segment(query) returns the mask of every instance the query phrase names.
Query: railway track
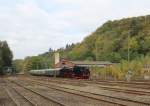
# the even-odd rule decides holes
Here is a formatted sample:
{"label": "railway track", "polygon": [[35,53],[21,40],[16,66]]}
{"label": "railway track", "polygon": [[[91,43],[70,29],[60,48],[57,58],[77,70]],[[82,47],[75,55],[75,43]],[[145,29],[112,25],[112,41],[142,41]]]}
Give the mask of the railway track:
{"label": "railway track", "polygon": [[130,83],[117,81],[116,82],[110,81],[93,81],[95,82],[91,81],[86,81],[84,82],[92,83],[105,85],[116,86],[128,87],[135,88],[146,89],[150,89],[150,83],[137,83],[139,82],[133,83],[135,82]]}
{"label": "railway track", "polygon": [[31,78],[44,80],[57,81],[60,83],[61,82],[65,83],[66,82],[70,82],[74,84],[75,85],[79,85],[77,86],[81,85],[85,86],[83,84],[87,83],[90,84],[107,85],[106,86],[108,85],[109,86],[115,86],[126,87],[135,88],[146,89],[150,89],[150,83],[146,82],[130,82],[130,83],[123,81],[101,81],[97,80],[99,81],[84,80],[69,79],[60,78],[56,78],[42,77],[31,77]]}
{"label": "railway track", "polygon": [[[103,89],[106,90],[118,92],[120,92],[132,94],[142,95],[146,95],[150,96],[150,91],[144,90],[142,89],[138,90],[138,89],[124,88],[119,87],[109,86],[97,85],[98,87]],[[77,85],[80,86],[86,86],[83,84],[87,83],[85,84],[90,84],[86,82],[80,83],[76,81],[77,82],[74,82],[79,84],[74,84],[72,81],[68,80],[63,81],[61,80],[62,81],[55,80],[57,81],[53,80],[49,80],[52,82],[61,83],[59,84],[63,83],[61,84],[67,84],[75,86]]]}
{"label": "railway track", "polygon": [[[150,83],[146,82],[132,82],[128,83],[130,82],[120,81],[101,81],[103,80],[99,81],[98,79],[98,81],[84,80],[78,80],[81,82],[85,83],[98,84],[104,85],[117,86],[129,87],[134,88],[148,89],[150,89]],[[65,79],[65,81],[70,81],[67,79]],[[72,80],[75,81],[77,80]]]}
{"label": "railway track", "polygon": [[[9,102],[9,104],[5,103],[0,103],[0,106],[6,106],[4,105],[13,106],[19,106],[15,101],[10,94],[9,94],[5,88],[2,89],[5,89],[5,90],[8,95],[8,97],[11,99],[7,99],[7,102]],[[3,102],[5,100],[0,101]],[[4,95],[3,94],[3,96],[4,96]]]}
{"label": "railway track", "polygon": [[61,91],[66,92],[72,93],[76,95],[87,96],[85,97],[93,98],[98,100],[102,100],[106,102],[116,103],[116,104],[128,106],[150,106],[150,103],[139,101],[129,99],[125,98],[114,97],[112,96],[98,94],[92,93],[87,92],[73,89],[66,88],[58,86],[52,84],[44,83],[40,81],[30,80],[30,83],[33,82],[42,86],[45,86],[49,88]]}
{"label": "railway track", "polygon": [[[95,85],[102,89],[105,90],[113,91],[117,92],[121,92],[126,93],[140,95],[145,95],[150,96],[150,91],[141,89],[136,89],[124,87],[120,87],[116,86],[118,87],[112,86],[108,86],[106,83],[106,87],[104,84],[104,86],[98,83],[98,85]],[[62,81],[62,83],[66,83],[70,84],[70,85],[74,85],[75,84],[72,84],[73,83],[68,80],[67,83],[66,81]],[[80,86],[83,86],[83,84],[89,84],[89,83],[85,82],[82,82],[84,83]],[[94,85],[96,84],[95,83],[91,83],[90,84]],[[56,82],[58,82],[57,80]],[[75,86],[76,85],[77,85],[76,83]],[[132,86],[134,86],[133,84]]]}
{"label": "railway track", "polygon": [[146,85],[144,84],[150,85],[150,82],[146,81],[145,82],[143,81],[144,82],[140,81],[133,81],[129,82],[123,81],[115,81],[103,80],[97,80],[100,82],[109,82],[116,83],[120,83],[133,84],[137,84]]}
{"label": "railway track", "polygon": [[[60,94],[64,93],[68,95],[66,96],[72,95],[72,97],[75,96],[74,98],[82,98],[78,100],[80,101],[84,101],[81,99],[83,99],[87,100],[83,102],[82,105],[79,105],[75,103],[74,105],[68,104],[65,105],[68,106],[75,106],[73,105],[78,106],[83,106],[84,105],[89,106],[87,105],[92,106],[126,106],[122,104],[109,101],[106,101],[102,99],[98,99],[91,97],[83,95],[76,93],[64,91],[65,90],[56,89],[49,87],[46,86],[47,88],[52,89],[53,92],[59,92]],[[25,82],[22,82],[19,83],[15,81],[12,81],[12,82],[17,84],[18,85],[23,86],[21,84],[25,83]],[[35,82],[29,82],[27,85],[30,83],[32,86],[35,85]],[[92,104],[87,103],[87,104],[84,102],[90,102],[88,101],[93,101]],[[42,83],[42,85],[38,83],[38,85],[44,86],[43,85]],[[35,88],[34,92],[37,92]],[[98,102],[97,103],[97,104],[94,103]],[[27,82],[26,80],[26,82],[26,84]]]}
{"label": "railway track", "polygon": [[105,86],[98,86],[101,88],[105,90],[113,91],[118,92],[129,93],[130,94],[143,95],[150,96],[150,91],[146,91],[142,90],[143,91],[139,90],[128,89],[122,88],[118,88]]}
{"label": "railway track", "polygon": [[0,78],[0,106],[17,106],[16,102],[13,100],[5,88],[5,84],[6,85],[3,79],[4,78]]}
{"label": "railway track", "polygon": [[[20,98],[27,102],[27,101],[31,104],[25,104],[27,105],[23,104],[23,105],[21,103],[22,102],[19,97],[17,100],[13,99],[14,100],[17,105],[18,106],[24,106],[24,105],[27,106],[65,106],[65,105],[54,100],[49,98],[42,94],[38,92],[35,92],[35,91],[20,84],[16,83],[9,82],[11,83],[11,84],[15,86],[14,88],[13,86],[13,90],[23,97],[24,98]],[[15,95],[12,95],[12,98],[14,98]]]}
{"label": "railway track", "polygon": [[14,88],[13,88],[9,86],[10,87],[5,87],[6,90],[9,95],[15,103],[17,106],[35,106],[37,105],[31,102],[33,101],[31,101],[19,92]]}

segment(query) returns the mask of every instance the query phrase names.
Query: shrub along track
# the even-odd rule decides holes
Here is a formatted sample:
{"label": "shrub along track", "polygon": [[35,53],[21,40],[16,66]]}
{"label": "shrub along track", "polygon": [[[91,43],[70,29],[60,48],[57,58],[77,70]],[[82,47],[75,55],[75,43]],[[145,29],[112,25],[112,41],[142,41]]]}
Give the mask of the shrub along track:
{"label": "shrub along track", "polygon": [[[62,87],[52,84],[51,84],[47,82],[48,83],[41,81],[31,80],[31,79],[29,80],[28,78],[28,83],[34,83],[42,86],[46,86],[46,87],[60,91],[71,93],[77,95],[83,96],[95,99],[107,102],[115,103],[119,105],[134,106],[150,106],[150,103],[148,102],[139,101],[132,99],[134,100],[130,99],[117,97],[100,94],[92,93],[87,92],[74,89],[66,88],[67,87]],[[25,81],[27,82],[27,78]]]}

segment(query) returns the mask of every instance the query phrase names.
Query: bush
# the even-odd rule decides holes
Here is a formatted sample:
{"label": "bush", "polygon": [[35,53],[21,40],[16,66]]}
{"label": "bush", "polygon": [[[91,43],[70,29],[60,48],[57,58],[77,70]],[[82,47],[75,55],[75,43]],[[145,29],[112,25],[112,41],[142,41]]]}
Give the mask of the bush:
{"label": "bush", "polygon": [[96,76],[97,79],[103,79],[108,80],[106,79],[121,80],[125,80],[125,77],[128,72],[128,70],[131,70],[132,75],[132,79],[135,80],[139,79],[140,78],[144,78],[142,77],[146,74],[143,71],[143,66],[145,65],[149,65],[150,63],[150,58],[149,56],[145,56],[147,57],[137,58],[136,60],[132,60],[129,64],[128,61],[124,60],[123,59],[120,63],[105,67],[104,68],[94,67],[91,68],[91,74],[94,78]]}

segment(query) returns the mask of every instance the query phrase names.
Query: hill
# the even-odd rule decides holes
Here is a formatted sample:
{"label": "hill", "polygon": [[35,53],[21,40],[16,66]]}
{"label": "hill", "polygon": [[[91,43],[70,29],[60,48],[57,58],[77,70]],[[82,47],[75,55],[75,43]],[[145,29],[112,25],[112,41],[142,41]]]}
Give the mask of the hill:
{"label": "hill", "polygon": [[[147,56],[149,56],[150,54],[150,15],[146,15],[148,16],[144,16],[129,18],[127,18],[119,20],[109,21],[105,23],[101,26],[94,32],[88,36],[80,43],[68,45],[67,44],[65,48],[61,48],[57,50],[63,58],[67,58],[71,60],[91,60],[104,61],[119,62],[123,60],[127,60],[128,50],[128,45],[129,43],[130,52],[130,56],[131,60],[133,60]],[[52,68],[54,61],[53,53],[57,51],[54,51],[50,49],[50,51],[42,54],[38,56],[24,58],[26,59],[22,61],[20,59],[19,61],[20,64],[20,60],[23,65],[23,70],[37,69],[48,68],[50,65]],[[15,64],[19,63],[16,60],[14,63]],[[19,70],[21,67],[20,65],[20,68],[18,67]],[[129,36],[129,40],[128,42],[128,38]],[[17,64],[15,67],[18,66]]]}
{"label": "hill", "polygon": [[[83,42],[80,43],[75,45],[74,47],[69,50],[68,49],[68,48],[61,51],[63,57],[70,58],[68,59],[75,60],[105,60],[114,62],[118,62],[123,59],[127,59],[128,44],[129,44],[131,60],[136,59],[136,58],[145,56],[150,54],[150,16],[148,15],[149,16],[144,16],[129,18],[119,20],[109,21],[105,23],[100,27],[93,33],[84,39]],[[130,37],[128,42],[128,36]]]}

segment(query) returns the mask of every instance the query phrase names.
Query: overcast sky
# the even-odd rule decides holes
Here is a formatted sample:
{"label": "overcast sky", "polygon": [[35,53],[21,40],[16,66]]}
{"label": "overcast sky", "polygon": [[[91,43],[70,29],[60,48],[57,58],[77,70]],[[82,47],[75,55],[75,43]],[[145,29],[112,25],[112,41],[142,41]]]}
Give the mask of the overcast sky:
{"label": "overcast sky", "polygon": [[98,27],[108,20],[120,19],[122,18],[135,16],[146,15],[150,14],[150,0],[0,0],[0,40],[7,40],[14,54],[14,58],[23,58],[26,56],[38,55],[38,54],[46,52],[50,47],[56,49],[64,46],[68,44],[79,42],[81,41]]}

